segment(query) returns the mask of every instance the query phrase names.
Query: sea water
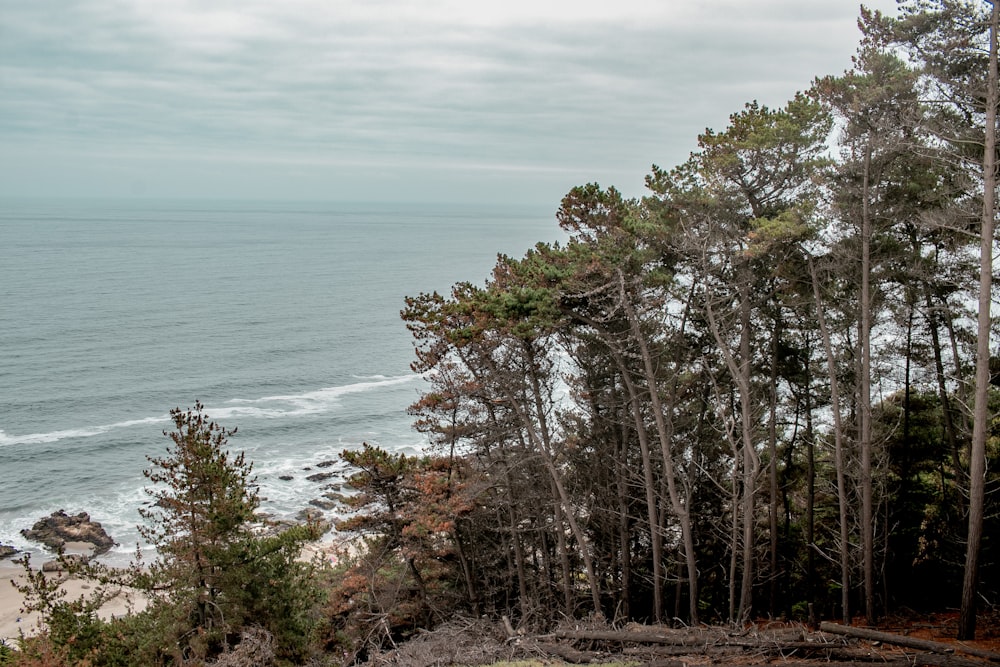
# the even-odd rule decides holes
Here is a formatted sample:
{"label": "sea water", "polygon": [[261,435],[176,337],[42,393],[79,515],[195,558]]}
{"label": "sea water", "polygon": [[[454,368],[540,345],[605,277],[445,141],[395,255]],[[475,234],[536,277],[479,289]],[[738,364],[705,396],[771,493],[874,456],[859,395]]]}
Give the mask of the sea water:
{"label": "sea water", "polygon": [[[165,455],[170,409],[202,402],[208,415],[227,428],[239,428],[228,444],[252,461],[265,513],[290,520],[344,473],[337,454],[367,442],[397,452],[416,453],[426,444],[406,410],[424,387],[424,380],[411,371],[412,340],[399,316],[406,295],[447,290],[457,281],[484,282],[500,252],[518,257],[537,242],[562,238],[551,210],[510,206],[111,201],[7,201],[0,206],[0,543],[35,549],[19,532],[55,510],[90,513],[120,543],[115,552],[124,559],[138,544],[139,507],[150,502],[143,472],[152,457]],[[335,477],[321,480],[307,478],[330,471]]]}

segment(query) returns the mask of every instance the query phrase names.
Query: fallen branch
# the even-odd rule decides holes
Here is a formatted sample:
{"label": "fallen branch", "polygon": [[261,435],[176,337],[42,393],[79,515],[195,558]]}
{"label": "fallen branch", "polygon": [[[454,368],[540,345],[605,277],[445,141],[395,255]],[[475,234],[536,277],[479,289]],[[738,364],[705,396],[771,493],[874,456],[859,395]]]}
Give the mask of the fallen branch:
{"label": "fallen branch", "polygon": [[575,631],[555,631],[554,636],[561,639],[600,641],[609,641],[623,643],[639,643],[702,647],[714,643],[701,638],[660,633],[620,631],[602,631],[579,630]]}
{"label": "fallen branch", "polygon": [[874,641],[878,641],[895,645],[941,654],[952,654],[956,651],[995,662],[1000,662],[1000,653],[959,644],[948,644],[929,640],[925,640],[863,628],[852,627],[824,621],[820,626],[820,631]]}
{"label": "fallen branch", "polygon": [[537,642],[537,649],[550,655],[556,656],[567,662],[574,664],[585,664],[593,662],[597,655],[592,653],[577,650],[569,646],[553,643]]}

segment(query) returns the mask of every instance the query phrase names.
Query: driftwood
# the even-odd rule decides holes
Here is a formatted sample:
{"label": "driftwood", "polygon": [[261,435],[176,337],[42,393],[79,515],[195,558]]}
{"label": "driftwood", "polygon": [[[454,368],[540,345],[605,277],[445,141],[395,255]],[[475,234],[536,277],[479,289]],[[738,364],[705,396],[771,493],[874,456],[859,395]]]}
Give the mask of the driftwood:
{"label": "driftwood", "polygon": [[939,654],[952,654],[956,651],[995,662],[1000,662],[1000,653],[968,646],[959,643],[951,644],[915,638],[868,629],[842,625],[824,621],[820,626],[821,631],[873,641],[877,641]]}

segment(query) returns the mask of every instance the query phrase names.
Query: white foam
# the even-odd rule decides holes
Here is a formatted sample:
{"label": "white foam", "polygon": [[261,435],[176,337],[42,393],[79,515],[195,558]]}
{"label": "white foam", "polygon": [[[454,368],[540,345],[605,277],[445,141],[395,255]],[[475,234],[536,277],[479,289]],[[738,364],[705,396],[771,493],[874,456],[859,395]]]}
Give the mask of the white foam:
{"label": "white foam", "polygon": [[0,429],[0,446],[31,444],[42,444],[55,442],[69,438],[84,438],[102,435],[114,430],[146,424],[164,423],[170,421],[166,416],[129,420],[111,424],[41,433],[28,434],[17,436],[9,436]]}
{"label": "white foam", "polygon": [[[267,396],[254,399],[232,399],[227,401],[228,407],[206,407],[205,412],[213,419],[225,420],[236,418],[276,419],[319,414],[327,412],[338,405],[340,398],[346,395],[370,391],[411,382],[422,376],[414,374],[393,377],[371,376],[359,382],[295,394]],[[22,445],[51,443],[70,438],[87,438],[105,434],[114,430],[149,424],[169,423],[169,416],[158,416],[123,421],[110,424],[21,435],[9,435],[0,429],[0,447]]]}
{"label": "white foam", "polygon": [[324,388],[303,393],[267,396],[255,399],[231,399],[228,403],[234,407],[216,409],[205,408],[213,418],[227,418],[237,416],[268,418],[283,418],[325,413],[340,403],[340,398],[344,396],[412,382],[421,376],[413,374],[393,377],[376,376],[368,380],[351,384]]}

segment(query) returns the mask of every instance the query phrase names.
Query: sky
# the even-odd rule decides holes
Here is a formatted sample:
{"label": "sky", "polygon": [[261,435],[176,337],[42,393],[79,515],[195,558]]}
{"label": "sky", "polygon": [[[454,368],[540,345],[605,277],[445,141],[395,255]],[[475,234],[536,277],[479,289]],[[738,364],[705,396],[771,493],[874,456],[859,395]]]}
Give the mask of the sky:
{"label": "sky", "polygon": [[[724,130],[728,117],[752,100],[778,108],[818,76],[844,72],[857,45],[859,4],[841,0],[0,0],[0,196],[422,202],[553,204],[574,186],[594,181],[638,197],[653,163],[669,168],[685,161],[705,127]],[[870,0],[867,6],[894,13],[895,0]]]}

